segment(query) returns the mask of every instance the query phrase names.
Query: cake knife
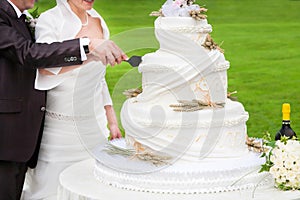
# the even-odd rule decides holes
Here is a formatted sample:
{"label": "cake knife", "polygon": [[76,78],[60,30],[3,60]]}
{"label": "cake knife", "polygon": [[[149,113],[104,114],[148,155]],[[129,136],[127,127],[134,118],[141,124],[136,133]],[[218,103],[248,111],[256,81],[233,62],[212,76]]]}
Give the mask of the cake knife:
{"label": "cake knife", "polygon": [[142,56],[133,56],[128,59],[124,61],[127,62],[133,67],[138,67],[139,65],[142,61]]}

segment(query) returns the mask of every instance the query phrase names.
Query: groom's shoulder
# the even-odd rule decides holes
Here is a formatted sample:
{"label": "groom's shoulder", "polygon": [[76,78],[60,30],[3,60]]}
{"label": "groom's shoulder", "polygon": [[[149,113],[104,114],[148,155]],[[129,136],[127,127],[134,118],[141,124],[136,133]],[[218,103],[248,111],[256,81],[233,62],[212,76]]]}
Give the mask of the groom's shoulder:
{"label": "groom's shoulder", "polygon": [[0,18],[5,18],[5,19],[13,17],[16,18],[16,14],[12,6],[6,1],[2,1],[0,0]]}

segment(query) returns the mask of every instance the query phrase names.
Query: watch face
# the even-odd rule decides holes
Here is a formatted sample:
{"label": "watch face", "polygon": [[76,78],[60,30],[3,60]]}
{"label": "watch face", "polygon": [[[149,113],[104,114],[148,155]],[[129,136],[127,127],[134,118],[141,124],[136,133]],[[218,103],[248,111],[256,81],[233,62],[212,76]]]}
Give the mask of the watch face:
{"label": "watch face", "polygon": [[83,47],[86,54],[89,53],[89,49],[88,45],[84,45]]}

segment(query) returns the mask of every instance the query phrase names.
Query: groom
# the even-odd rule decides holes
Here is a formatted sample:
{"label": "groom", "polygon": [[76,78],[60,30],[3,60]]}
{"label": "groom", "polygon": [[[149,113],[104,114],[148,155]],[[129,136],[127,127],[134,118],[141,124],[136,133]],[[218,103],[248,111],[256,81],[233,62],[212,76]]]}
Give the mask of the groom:
{"label": "groom", "polygon": [[45,92],[33,89],[34,84],[36,68],[58,67],[62,66],[79,65],[90,56],[89,49],[92,53],[94,58],[101,60],[104,64],[108,63],[112,65],[119,63],[127,57],[113,42],[93,39],[89,42],[89,38],[76,39],[60,43],[46,44],[39,44],[35,43],[25,22],[22,12],[34,6],[34,0],[0,0],[0,200],[16,200],[20,198],[24,181],[25,174],[28,167],[35,168],[42,134],[45,111]]}

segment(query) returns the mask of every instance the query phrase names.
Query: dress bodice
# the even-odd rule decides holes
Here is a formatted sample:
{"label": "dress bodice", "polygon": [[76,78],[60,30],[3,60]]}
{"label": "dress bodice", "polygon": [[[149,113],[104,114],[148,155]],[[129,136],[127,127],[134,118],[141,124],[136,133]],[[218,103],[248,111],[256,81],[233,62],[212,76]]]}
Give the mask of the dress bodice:
{"label": "dress bodice", "polygon": [[[68,115],[74,115],[78,114],[85,115],[89,115],[94,114],[88,112],[86,108],[79,111],[75,113],[74,109],[85,107],[94,107],[99,110],[98,104],[101,104],[103,107],[104,102],[110,104],[102,98],[110,99],[105,79],[105,66],[98,62],[91,62],[67,73],[57,77],[61,83],[47,92],[47,111],[52,112],[56,112]],[[103,90],[107,92],[103,97]]]}

